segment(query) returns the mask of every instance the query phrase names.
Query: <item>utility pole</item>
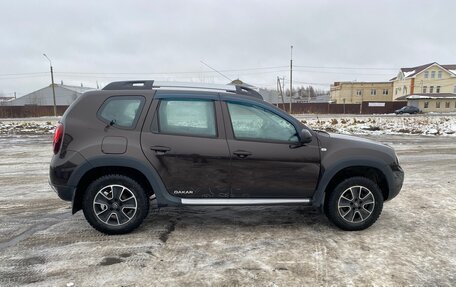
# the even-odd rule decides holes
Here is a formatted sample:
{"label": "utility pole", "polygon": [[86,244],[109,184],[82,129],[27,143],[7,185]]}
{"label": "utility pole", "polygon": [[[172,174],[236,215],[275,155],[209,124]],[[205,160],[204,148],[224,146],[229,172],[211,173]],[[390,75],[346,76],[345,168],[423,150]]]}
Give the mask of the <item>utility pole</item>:
{"label": "utility pole", "polygon": [[291,49],[290,66],[290,101],[289,112],[291,115],[292,111],[292,65],[293,59],[292,61],[293,52],[292,54],[293,50],[293,45],[291,45]]}
{"label": "utility pole", "polygon": [[52,85],[53,99],[53,104],[54,116],[57,117],[56,99],[55,92],[54,81],[53,72],[53,68],[52,63],[48,56],[47,55],[43,53],[43,56],[48,60],[50,64],[51,80]]}
{"label": "utility pole", "polygon": [[280,96],[282,101],[282,106],[283,110],[287,111],[286,110],[285,101],[284,102],[283,88],[282,83],[283,85],[284,79],[281,84],[281,80],[280,77],[277,77],[277,86],[279,93]]}

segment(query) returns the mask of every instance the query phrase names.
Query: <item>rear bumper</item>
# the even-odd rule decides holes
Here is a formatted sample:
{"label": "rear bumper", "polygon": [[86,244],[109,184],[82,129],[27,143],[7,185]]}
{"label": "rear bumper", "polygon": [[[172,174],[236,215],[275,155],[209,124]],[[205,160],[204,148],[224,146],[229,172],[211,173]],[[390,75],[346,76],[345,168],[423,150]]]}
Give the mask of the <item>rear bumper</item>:
{"label": "rear bumper", "polygon": [[51,187],[57,194],[62,200],[68,201],[72,201],[75,191],[76,188],[71,186],[59,185],[55,185],[50,182],[49,183]]}

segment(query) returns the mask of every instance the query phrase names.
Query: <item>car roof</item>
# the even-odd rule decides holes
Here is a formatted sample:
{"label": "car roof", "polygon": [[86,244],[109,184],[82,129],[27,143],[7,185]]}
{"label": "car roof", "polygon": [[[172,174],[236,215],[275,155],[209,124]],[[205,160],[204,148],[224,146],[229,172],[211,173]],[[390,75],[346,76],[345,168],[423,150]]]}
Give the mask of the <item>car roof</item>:
{"label": "car roof", "polygon": [[241,85],[234,85],[230,84],[228,85],[214,84],[194,83],[176,82],[172,82],[148,80],[135,80],[131,81],[121,81],[113,82],[105,86],[102,90],[168,90],[191,91],[200,91],[221,92],[239,95],[252,97],[263,100],[263,98],[260,93],[253,88]]}

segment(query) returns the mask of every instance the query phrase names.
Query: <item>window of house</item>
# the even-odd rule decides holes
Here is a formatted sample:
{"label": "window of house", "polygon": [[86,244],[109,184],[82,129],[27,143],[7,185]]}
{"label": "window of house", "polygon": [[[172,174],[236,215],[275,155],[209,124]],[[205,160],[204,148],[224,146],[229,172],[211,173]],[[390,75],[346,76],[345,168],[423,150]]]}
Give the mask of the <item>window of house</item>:
{"label": "window of house", "polygon": [[159,133],[207,137],[217,137],[214,103],[210,100],[172,100],[161,100],[158,112],[158,129]]}
{"label": "window of house", "polygon": [[383,89],[383,95],[388,95],[388,89]]}
{"label": "window of house", "polygon": [[433,93],[434,91],[434,86],[430,86],[430,93]]}
{"label": "window of house", "polygon": [[371,96],[375,96],[376,94],[376,89],[371,89]]}
{"label": "window of house", "polygon": [[[395,91],[395,95],[399,94],[398,93],[398,88],[396,88]],[[455,88],[456,90],[456,85]]]}
{"label": "window of house", "polygon": [[441,79],[442,77],[442,71],[438,71],[438,78]]}
{"label": "window of house", "polygon": [[445,108],[450,108],[450,102],[445,102]]}
{"label": "window of house", "polygon": [[234,136],[238,139],[242,140],[265,141],[279,141],[289,143],[298,141],[297,133],[295,128],[291,123],[279,116],[269,111],[263,109],[259,107],[234,103],[228,103],[228,108],[231,120]]}
{"label": "window of house", "polygon": [[108,98],[101,107],[98,112],[98,117],[104,122],[113,126],[120,128],[125,128],[130,129],[135,127],[145,101],[144,97],[140,96],[116,96]]}
{"label": "window of house", "polygon": [[403,94],[407,94],[407,87],[405,86],[404,85]]}
{"label": "window of house", "polygon": [[362,90],[357,90],[356,93],[357,96],[361,96],[362,94]]}
{"label": "window of house", "polygon": [[440,86],[436,86],[436,93],[440,93]]}
{"label": "window of house", "polygon": [[431,71],[431,78],[435,78],[435,71]]}
{"label": "window of house", "polygon": [[436,103],[436,108],[440,108],[440,103],[438,100]]}
{"label": "window of house", "polygon": [[424,104],[424,108],[429,108],[429,101],[425,101]]}
{"label": "window of house", "polygon": [[427,86],[423,86],[423,93],[427,93]]}
{"label": "window of house", "polygon": [[424,78],[428,78],[429,77],[429,73],[430,72],[426,71],[424,73]]}

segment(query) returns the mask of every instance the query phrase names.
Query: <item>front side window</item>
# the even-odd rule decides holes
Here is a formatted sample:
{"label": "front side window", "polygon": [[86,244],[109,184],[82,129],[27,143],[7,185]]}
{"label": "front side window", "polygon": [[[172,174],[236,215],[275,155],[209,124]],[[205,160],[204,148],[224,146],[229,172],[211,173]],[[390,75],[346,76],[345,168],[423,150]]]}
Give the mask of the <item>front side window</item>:
{"label": "front side window", "polygon": [[371,95],[374,96],[376,95],[376,89],[371,89]]}
{"label": "front side window", "polygon": [[361,96],[362,94],[362,90],[357,90],[356,93],[357,96]]}
{"label": "front side window", "polygon": [[436,89],[436,93],[440,93],[440,86],[437,86]]}
{"label": "front side window", "polygon": [[438,78],[441,79],[442,77],[442,71],[438,71]]}
{"label": "front side window", "polygon": [[445,108],[450,108],[450,102],[445,102]]}
{"label": "front side window", "polygon": [[101,107],[98,113],[99,118],[104,122],[108,123],[117,127],[126,128],[133,128],[136,124],[145,101],[144,97],[138,96],[113,96],[115,97],[108,98]]}
{"label": "front side window", "polygon": [[440,102],[438,102],[440,101],[436,102],[436,108],[440,108]]}
{"label": "front side window", "polygon": [[214,102],[210,100],[161,100],[158,111],[158,130],[160,133],[181,135],[209,137],[217,137]]}
{"label": "front side window", "polygon": [[424,103],[424,108],[429,108],[429,102],[427,101],[425,102]]}
{"label": "front side window", "polygon": [[423,93],[427,93],[427,86],[423,86]]}
{"label": "front side window", "polygon": [[266,141],[280,141],[290,143],[294,143],[298,142],[297,132],[295,128],[291,123],[279,116],[273,113],[259,107],[238,104],[232,103],[228,103],[228,107],[235,139],[243,140]]}
{"label": "front side window", "polygon": [[431,71],[431,78],[435,78],[435,71]]}
{"label": "front side window", "polygon": [[434,86],[430,86],[430,93],[433,93],[434,91]]}
{"label": "front side window", "polygon": [[424,78],[428,78],[429,77],[429,73],[430,72],[426,71],[424,73]]}
{"label": "front side window", "polygon": [[388,89],[383,89],[383,95],[388,95]]}

